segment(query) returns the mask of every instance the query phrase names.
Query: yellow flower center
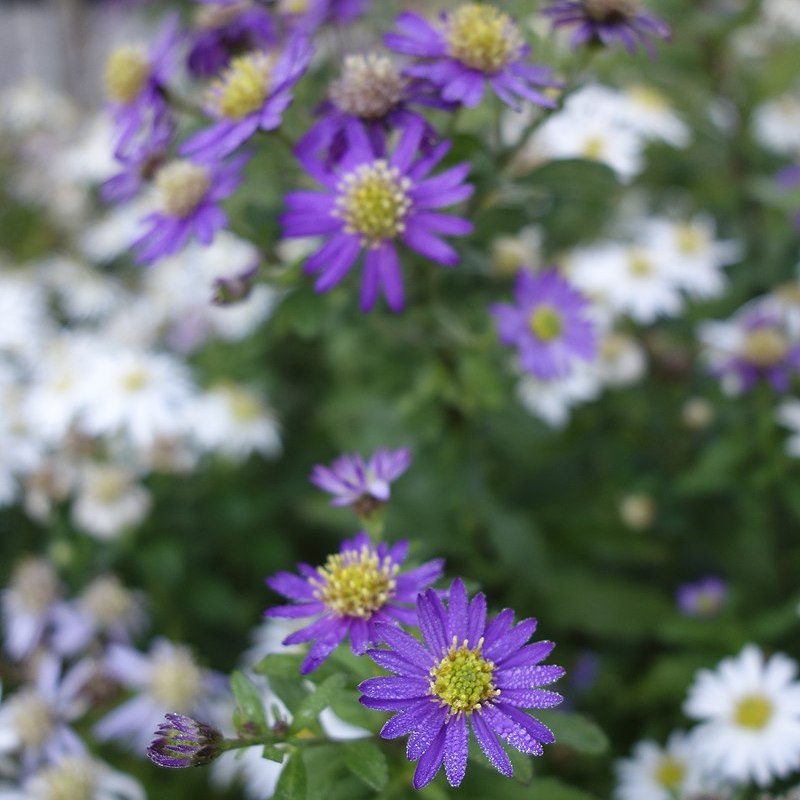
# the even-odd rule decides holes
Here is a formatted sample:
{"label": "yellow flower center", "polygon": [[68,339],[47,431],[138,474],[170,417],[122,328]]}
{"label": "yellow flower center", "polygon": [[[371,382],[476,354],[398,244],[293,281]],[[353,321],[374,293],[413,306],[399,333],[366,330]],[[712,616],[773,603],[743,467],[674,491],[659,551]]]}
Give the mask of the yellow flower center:
{"label": "yellow flower center", "polygon": [[50,564],[43,560],[35,558],[26,558],[16,566],[9,582],[9,587],[22,608],[31,613],[37,613],[43,610],[56,599],[58,592],[58,582],[56,574]]}
{"label": "yellow flower center", "polygon": [[683,223],[678,226],[676,230],[676,241],[679,251],[688,255],[699,253],[707,242],[706,237],[696,228],[687,223]]}
{"label": "yellow flower center", "polygon": [[734,720],[739,726],[756,730],[763,729],[772,717],[773,713],[773,706],[769,699],[762,694],[755,693],[742,696],[737,703],[734,713]]}
{"label": "yellow flower center", "polygon": [[789,344],[785,336],[779,331],[773,328],[757,328],[748,333],[743,341],[742,354],[745,359],[757,367],[768,368],[780,363],[785,357],[789,349]]}
{"label": "yellow flower center", "polygon": [[464,713],[469,714],[480,708],[481,704],[500,694],[500,690],[494,687],[493,680],[494,664],[482,656],[481,651],[483,644],[482,637],[475,649],[470,649],[466,640],[458,648],[456,637],[454,637],[449,651],[430,672],[430,691],[444,705],[449,706],[449,715]]}
{"label": "yellow flower center", "polygon": [[104,77],[106,92],[109,99],[114,102],[126,104],[135,100],[141,91],[150,73],[151,67],[146,55],[139,47],[125,46],[117,49],[111,53],[106,64]]}
{"label": "yellow flower center", "polygon": [[629,255],[628,264],[629,272],[636,277],[642,278],[647,277],[653,274],[655,270],[651,261],[641,252],[634,252]]}
{"label": "yellow flower center", "polygon": [[534,335],[541,341],[546,342],[552,341],[560,336],[563,330],[563,318],[559,311],[552,306],[544,304],[537,307],[531,314],[529,320],[529,326]]}
{"label": "yellow flower center", "polygon": [[656,783],[668,790],[677,792],[680,788],[685,775],[685,768],[682,762],[670,756],[666,756],[660,760],[654,775]]}
{"label": "yellow flower center", "polygon": [[155,658],[149,688],[151,694],[156,701],[167,709],[178,712],[187,711],[202,691],[202,674],[189,651],[182,646],[160,652]]}
{"label": "yellow flower center", "polygon": [[12,712],[13,723],[24,748],[36,748],[42,746],[52,734],[55,723],[55,719],[50,705],[34,690],[26,689],[16,693],[9,702]]}
{"label": "yellow flower center", "polygon": [[149,385],[150,381],[150,375],[143,367],[134,367],[121,376],[121,385],[124,391],[132,393],[140,391]]}
{"label": "yellow flower center", "polygon": [[626,92],[633,102],[648,109],[662,111],[671,109],[665,96],[653,87],[639,84],[631,87]]}
{"label": "yellow flower center", "polygon": [[495,73],[517,56],[524,43],[516,26],[509,16],[493,6],[474,3],[470,3],[461,6],[448,16],[445,32],[448,55],[470,67],[488,74]]}
{"label": "yellow flower center", "polygon": [[112,504],[120,500],[130,486],[130,478],[126,472],[113,466],[108,466],[100,468],[92,474],[90,482],[90,493],[98,501],[104,504]]}
{"label": "yellow flower center", "polygon": [[65,758],[55,765],[43,769],[32,781],[32,795],[43,800],[89,800],[93,797],[95,789],[95,773],[91,763],[87,759],[75,758]]}
{"label": "yellow flower center", "polygon": [[639,0],[582,0],[586,14],[589,18],[597,22],[619,22],[628,20],[635,16],[639,9],[640,5]]}
{"label": "yellow flower center", "polygon": [[158,171],[155,180],[155,185],[160,194],[163,209],[165,213],[171,216],[182,218],[189,216],[198,206],[204,198],[211,185],[211,177],[209,171],[206,167],[183,160],[169,162]]}
{"label": "yellow flower center", "polygon": [[392,167],[384,160],[378,160],[372,163],[360,165],[343,177],[338,187],[339,195],[336,200],[333,215],[344,220],[344,228],[347,233],[360,235],[363,246],[378,247],[385,240],[394,238],[405,230],[405,219],[412,205],[408,192],[411,187],[410,179],[401,176],[397,167]]}
{"label": "yellow flower center", "polygon": [[350,550],[329,556],[324,566],[317,569],[320,577],[312,581],[315,587],[315,596],[339,616],[367,619],[376,611],[383,607],[392,596],[396,587],[395,577],[399,568],[387,556],[381,560],[373,549],[365,545],[358,551]]}
{"label": "yellow flower center", "polygon": [[256,52],[234,58],[218,80],[210,88],[209,103],[214,111],[220,116],[235,120],[240,119],[259,109],[263,104],[269,93],[272,73],[276,59],[273,55],[262,52]]}
{"label": "yellow flower center", "polygon": [[582,148],[582,154],[586,159],[593,160],[601,160],[606,151],[606,146],[605,141],[600,135],[590,135],[585,141]]}
{"label": "yellow flower center", "polygon": [[85,590],[80,601],[82,607],[104,628],[122,620],[130,613],[133,607],[133,599],[131,593],[120,583],[119,579],[112,575],[97,577]]}
{"label": "yellow flower center", "polygon": [[233,387],[228,390],[227,397],[232,416],[238,422],[244,423],[253,422],[261,418],[264,414],[264,410],[258,397],[250,391],[240,387]]}
{"label": "yellow flower center", "polygon": [[329,93],[331,99],[338,108],[350,115],[368,119],[374,119],[382,117],[402,100],[406,82],[396,65],[390,58],[372,53],[366,56],[358,55],[346,56],[341,78],[332,84]]}

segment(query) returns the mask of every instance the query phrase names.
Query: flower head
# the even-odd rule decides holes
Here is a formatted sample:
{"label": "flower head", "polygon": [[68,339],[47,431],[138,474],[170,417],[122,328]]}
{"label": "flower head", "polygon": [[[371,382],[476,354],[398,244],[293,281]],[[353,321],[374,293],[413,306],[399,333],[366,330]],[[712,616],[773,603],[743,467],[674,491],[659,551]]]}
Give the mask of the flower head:
{"label": "flower head", "polygon": [[165,124],[170,124],[170,112],[166,98],[167,82],[176,69],[178,53],[182,37],[180,32],[178,14],[173,14],[166,19],[156,40],[149,49],[128,45],[118,48],[112,52],[107,61],[104,76],[106,92],[116,130],[117,141],[115,155],[123,157],[129,155],[132,148],[140,147],[142,140],[147,141],[161,130]]}
{"label": "flower head", "polygon": [[719,612],[726,600],[728,589],[726,582],[717,576],[708,576],[696,582],[683,584],[679,587],[676,593],[676,599],[679,610],[686,616],[699,617],[713,617]]}
{"label": "flower head", "polygon": [[738,656],[724,659],[715,671],[701,670],[690,688],[684,711],[688,716],[701,721],[694,731],[693,743],[698,757],[711,771],[736,784],[753,782],[763,787],[797,769],[800,759],[800,682],[796,681],[797,663],[781,653],[775,653],[767,660],[756,645],[747,645]]}
{"label": "flower head", "polygon": [[498,736],[525,754],[542,755],[542,745],[554,742],[553,734],[546,726],[520,709],[551,707],[562,702],[560,694],[539,688],[560,678],[565,673],[562,667],[539,664],[555,646],[547,641],[526,644],[536,628],[536,620],[527,619],[514,626],[514,612],[507,608],[486,624],[486,598],[479,592],[470,603],[462,580],[456,579],[450,588],[447,608],[433,589],[417,597],[417,617],[423,638],[422,642],[396,627],[380,626],[378,635],[390,649],[372,649],[367,654],[378,664],[396,675],[368,679],[360,684],[361,703],[372,709],[395,712],[395,716],[384,725],[380,735],[388,739],[410,734],[407,751],[410,761],[419,760],[413,782],[417,790],[431,782],[444,762],[447,779],[452,786],[458,786],[464,777],[468,753],[469,724],[484,754],[498,771],[509,777],[514,770]]}
{"label": "flower head", "polygon": [[240,173],[249,156],[236,156],[228,162],[206,163],[195,160],[173,160],[161,167],[155,175],[155,183],[161,202],[161,209],[145,218],[143,222],[150,227],[134,244],[138,263],[149,263],[180,251],[193,235],[202,244],[207,245],[211,243],[217,231],[227,223],[227,218],[219,203],[234,192],[242,180]]}
{"label": "flower head", "polygon": [[247,140],[258,130],[270,131],[280,127],[283,112],[292,102],[292,90],[309,65],[313,52],[309,38],[302,36],[293,36],[281,51],[269,50],[257,50],[235,57],[210,87],[206,104],[208,113],[218,121],[212,126],[199,132],[185,141],[179,150],[180,154],[210,160],[221,158],[232,152]]}
{"label": "flower head", "polygon": [[326,188],[321,192],[294,191],[285,198],[287,210],[281,217],[285,237],[330,236],[324,245],[307,259],[305,271],[320,273],[315,285],[316,291],[327,291],[343,279],[364,251],[364,273],[361,296],[361,309],[370,310],[382,290],[391,309],[399,312],[404,306],[404,292],[396,244],[398,240],[430,260],[451,267],[460,261],[457,252],[439,238],[441,234],[459,236],[472,232],[472,224],[463,219],[432,210],[459,202],[472,195],[473,187],[463,182],[470,166],[463,163],[433,177],[425,177],[445,155],[450,142],[437,146],[429,155],[417,155],[425,131],[422,122],[406,126],[391,156],[381,156],[360,126],[348,128],[349,149],[332,171],[311,159],[304,159],[303,164]]}
{"label": "flower head", "polygon": [[518,347],[521,368],[542,380],[569,376],[574,360],[591,361],[596,355],[596,337],[591,322],[587,319],[588,301],[552,268],[537,276],[525,269],[519,270],[515,286],[515,305],[497,304],[490,309],[496,320],[501,342]]}
{"label": "flower head", "polygon": [[410,465],[411,457],[409,448],[400,448],[394,452],[382,447],[374,453],[366,462],[359,454],[346,454],[339,457],[328,467],[316,464],[310,476],[311,483],[335,496],[331,503],[336,506],[353,505],[360,514],[367,514],[377,505],[387,502],[390,496],[390,484],[406,471]]}
{"label": "flower head", "polygon": [[438,26],[411,12],[403,12],[396,21],[397,31],[385,35],[384,40],[389,49],[425,60],[407,68],[404,74],[429,81],[439,87],[443,100],[473,107],[481,102],[487,81],[501,100],[514,108],[519,108],[519,98],[541,106],[554,107],[555,102],[536,88],[557,86],[548,67],[530,64],[526,60],[529,50],[515,22],[505,12],[494,6],[482,3],[465,3],[448,12],[443,12]]}
{"label": "flower head", "polygon": [[147,756],[159,766],[170,768],[180,768],[206,765],[222,753],[221,743],[223,738],[221,732],[210,726],[180,714],[168,713],[156,731],[154,739],[147,749]]}
{"label": "flower head", "polygon": [[409,547],[406,540],[389,547],[384,543],[373,545],[366,534],[360,532],[354,539],[344,541],[338,554],[331,555],[324,566],[315,569],[305,564],[298,565],[300,576],[282,572],[266,580],[269,587],[296,603],[267,609],[266,616],[294,618],[318,617],[313,623],[288,636],[284,641],[287,646],[314,640],[300,671],[306,674],[317,668],[348,634],[354,654],[363,654],[370,643],[380,641],[375,629],[379,623],[410,622],[415,616],[409,607],[418,593],[440,577],[443,567],[442,559],[432,560],[406,573],[399,572]]}
{"label": "flower head", "polygon": [[666,23],[643,10],[641,0],[558,0],[541,12],[552,18],[554,27],[575,26],[571,41],[573,47],[595,43],[606,45],[621,43],[633,54],[640,43],[651,55],[655,54],[650,38],[669,39],[670,29]]}

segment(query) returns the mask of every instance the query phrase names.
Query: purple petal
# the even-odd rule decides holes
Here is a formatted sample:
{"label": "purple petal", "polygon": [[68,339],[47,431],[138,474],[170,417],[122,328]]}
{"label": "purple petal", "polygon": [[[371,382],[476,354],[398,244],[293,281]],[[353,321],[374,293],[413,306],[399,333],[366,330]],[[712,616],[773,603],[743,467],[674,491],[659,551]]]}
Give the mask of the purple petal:
{"label": "purple petal", "polygon": [[527,642],[535,631],[537,623],[535,619],[528,619],[522,621],[506,634],[488,643],[484,649],[484,652],[487,658],[494,659],[518,650]]}
{"label": "purple petal", "polygon": [[316,615],[324,611],[326,607],[323,602],[311,602],[294,605],[286,605],[271,607],[264,611],[264,615],[268,617],[273,617],[293,619],[300,619]]}
{"label": "purple petal", "polygon": [[468,643],[470,648],[477,648],[478,641],[483,637],[485,628],[487,604],[485,595],[481,592],[475,595],[470,604],[468,612]]}
{"label": "purple petal", "polygon": [[314,598],[314,588],[308,581],[291,573],[282,571],[266,579],[266,584],[274,591],[289,599],[296,600],[306,600]]}
{"label": "purple petal", "polygon": [[449,648],[449,642],[446,637],[446,618],[442,602],[436,592],[429,589],[417,598],[417,610],[421,632],[428,648],[435,656],[442,656]]}
{"label": "purple petal", "polygon": [[469,749],[468,744],[468,728],[465,714],[459,714],[450,718],[445,727],[446,732],[444,762],[446,775],[448,782],[451,786],[456,787],[460,785],[465,775]]}
{"label": "purple petal", "polygon": [[508,669],[501,668],[497,670],[496,685],[502,689],[520,690],[548,684],[560,679],[565,673],[564,668],[556,665],[540,665]]}
{"label": "purple petal", "polygon": [[405,631],[393,625],[379,624],[376,628],[381,640],[393,648],[403,657],[427,673],[433,665],[435,660],[432,654],[426,650],[418,640]]}
{"label": "purple petal", "polygon": [[441,766],[443,761],[446,732],[444,728],[441,728],[438,734],[429,747],[421,757],[414,773],[413,784],[416,789],[420,789],[432,781],[435,777]]}
{"label": "purple petal", "polygon": [[511,777],[513,773],[513,768],[508,756],[499,741],[496,735],[487,723],[482,710],[472,714],[471,718],[472,728],[481,749],[494,768],[507,777]]}
{"label": "purple petal", "polygon": [[484,711],[484,718],[490,726],[498,735],[512,746],[524,753],[536,755],[541,755],[543,751],[542,745],[534,736],[530,734],[525,726],[509,716],[511,711],[518,711],[509,706],[504,708],[505,713],[501,712],[498,708],[489,703]]}
{"label": "purple petal", "polygon": [[402,677],[379,677],[367,679],[359,684],[358,688],[361,693],[367,697],[374,697],[386,699],[414,699],[426,697],[429,692],[429,682],[425,679],[421,678],[401,676]]}
{"label": "purple petal", "polygon": [[454,640],[459,645],[465,641],[467,637],[468,617],[467,613],[468,605],[467,591],[463,582],[459,577],[453,581],[449,592],[447,614],[447,639],[450,643]]}

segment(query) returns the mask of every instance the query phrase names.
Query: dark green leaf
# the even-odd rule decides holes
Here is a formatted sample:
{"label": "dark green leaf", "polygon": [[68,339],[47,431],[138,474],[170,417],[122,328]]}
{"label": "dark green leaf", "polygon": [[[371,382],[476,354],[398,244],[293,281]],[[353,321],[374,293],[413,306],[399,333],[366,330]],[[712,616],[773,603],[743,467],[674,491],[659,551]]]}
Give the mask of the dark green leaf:
{"label": "dark green leaf", "polygon": [[348,769],[370,787],[378,791],[384,788],[388,780],[388,768],[385,755],[378,745],[370,739],[362,739],[346,743],[344,747],[345,753],[344,762]]}
{"label": "dark green leaf", "polygon": [[590,755],[601,755],[609,748],[609,742],[606,735],[599,726],[586,717],[576,713],[537,709],[534,713],[535,717],[545,724],[553,731],[557,744],[569,747],[583,754]]}
{"label": "dark green leaf", "polygon": [[333,674],[316,687],[300,704],[294,713],[294,718],[290,730],[295,733],[314,723],[322,710],[331,704],[345,682],[344,676],[340,674]]}
{"label": "dark green leaf", "polygon": [[307,794],[307,777],[305,765],[300,752],[296,752],[291,755],[281,773],[273,796],[275,800],[306,800]]}

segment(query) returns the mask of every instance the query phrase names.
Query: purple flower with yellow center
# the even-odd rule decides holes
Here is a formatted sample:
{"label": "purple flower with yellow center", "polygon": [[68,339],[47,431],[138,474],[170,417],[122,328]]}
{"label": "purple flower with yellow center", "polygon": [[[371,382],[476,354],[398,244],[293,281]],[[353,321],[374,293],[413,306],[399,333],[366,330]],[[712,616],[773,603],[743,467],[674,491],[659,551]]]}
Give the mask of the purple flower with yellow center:
{"label": "purple flower with yellow center", "polygon": [[149,49],[135,46],[122,46],[113,51],[107,60],[104,76],[106,94],[110,104],[110,111],[115,125],[117,141],[115,155],[125,157],[139,139],[148,139],[162,127],[171,113],[167,103],[166,90],[167,82],[176,70],[181,40],[178,15],[174,14],[167,18],[156,40]]}
{"label": "purple flower with yellow center", "polygon": [[173,160],[161,167],[155,175],[155,185],[161,200],[161,210],[146,217],[143,222],[150,227],[134,244],[137,263],[149,263],[180,251],[193,235],[203,245],[211,244],[218,230],[227,224],[227,217],[219,203],[234,192],[242,180],[241,171],[250,155],[236,156],[227,162],[203,163],[191,160]]}
{"label": "purple flower with yellow center", "polygon": [[443,559],[435,559],[404,573],[399,573],[408,549],[408,542],[403,540],[390,547],[386,543],[372,544],[366,533],[359,533],[354,539],[343,541],[339,554],[330,555],[324,566],[315,569],[306,564],[298,564],[299,576],[282,571],[265,581],[274,590],[294,603],[267,609],[265,615],[271,617],[301,618],[319,616],[314,622],[290,635],[283,642],[286,646],[314,641],[300,669],[305,675],[317,668],[349,634],[352,653],[362,655],[370,644],[379,641],[375,627],[382,623],[386,629],[399,622],[410,624],[415,618],[414,610],[410,607],[419,592],[429,586],[442,575]]}
{"label": "purple flower with yellow center", "polygon": [[456,251],[441,239],[440,235],[461,236],[471,233],[473,226],[466,220],[433,210],[459,202],[472,195],[473,187],[463,182],[470,165],[460,164],[432,177],[426,177],[447,152],[450,142],[443,142],[427,154],[417,155],[426,129],[420,121],[405,127],[392,154],[385,157],[376,152],[364,129],[358,126],[347,128],[348,150],[333,170],[327,170],[313,159],[304,159],[304,165],[326,188],[321,192],[296,191],[284,198],[288,210],[281,216],[285,237],[329,236],[328,240],[306,260],[305,271],[319,274],[314,287],[319,292],[328,291],[343,279],[364,252],[364,271],[361,294],[361,309],[368,312],[382,292],[393,312],[404,308],[404,291],[396,244],[398,240],[427,259],[448,266],[455,266],[460,259]]}
{"label": "purple flower with yellow center", "polygon": [[206,106],[207,112],[218,120],[214,125],[197,133],[184,142],[179,151],[183,155],[212,160],[226,156],[246,141],[258,130],[271,131],[281,126],[283,112],[293,101],[292,90],[309,65],[313,52],[310,40],[304,36],[292,36],[282,51],[258,50],[233,58],[220,77],[213,82],[208,92]]}
{"label": "purple flower with yellow center", "polygon": [[329,164],[335,164],[347,150],[347,128],[357,124],[364,127],[376,154],[385,155],[385,140],[392,131],[405,128],[408,124],[422,122],[427,128],[421,147],[430,149],[438,138],[434,129],[416,112],[409,108],[409,104],[416,103],[452,111],[456,105],[443,102],[432,85],[424,81],[410,79],[402,74],[399,66],[388,56],[370,53],[366,55],[348,55],[344,60],[341,76],[330,85],[327,99],[317,110],[319,119],[296,145],[296,151],[301,160],[320,155],[324,156]]}
{"label": "purple flower with yellow center", "polygon": [[378,506],[389,501],[391,483],[407,470],[411,461],[411,454],[409,448],[403,448],[393,451],[381,447],[366,461],[358,454],[345,454],[336,459],[330,466],[316,465],[310,476],[310,481],[321,489],[333,495],[332,505],[337,506],[352,505],[360,516],[366,516]]}
{"label": "purple flower with yellow center", "polygon": [[727,597],[728,588],[726,582],[718,576],[708,576],[693,583],[684,584],[678,587],[676,594],[676,600],[679,609],[684,616],[710,618],[717,615],[722,608]]}
{"label": "purple flower with yellow center", "polygon": [[536,276],[524,268],[518,272],[514,289],[515,305],[495,304],[489,308],[495,318],[501,343],[518,347],[520,367],[542,381],[566,377],[571,373],[575,360],[592,361],[596,354],[597,339],[592,323],[587,317],[589,304],[585,297],[560,275],[554,267]]}
{"label": "purple flower with yellow center", "polygon": [[526,754],[542,755],[542,745],[555,741],[549,728],[521,709],[554,707],[564,699],[559,694],[540,688],[564,676],[563,667],[541,664],[555,646],[549,640],[527,644],[536,627],[535,619],[527,619],[514,626],[514,611],[505,609],[487,624],[485,595],[478,593],[470,602],[463,581],[455,579],[450,589],[447,608],[436,591],[428,590],[417,598],[417,614],[422,642],[397,627],[379,626],[378,634],[389,649],[370,649],[367,654],[379,665],[396,675],[368,679],[360,684],[360,702],[369,708],[396,713],[382,728],[381,737],[389,739],[409,734],[407,754],[410,761],[418,761],[413,783],[418,790],[432,781],[444,762],[446,777],[451,786],[459,786],[465,774],[468,755],[469,726],[490,763],[502,774],[510,777],[514,771],[500,739]]}
{"label": "purple flower with yellow center", "polygon": [[233,56],[252,50],[273,46],[279,39],[273,18],[268,10],[253,0],[203,0],[194,17],[195,30],[187,62],[190,72],[201,77],[211,77],[225,67]]}
{"label": "purple flower with yellow center", "polygon": [[554,107],[556,102],[535,87],[556,87],[550,68],[525,61],[530,50],[513,19],[495,6],[481,3],[466,3],[449,12],[441,12],[439,26],[414,13],[405,11],[396,20],[397,31],[385,35],[384,42],[391,50],[426,60],[405,69],[407,75],[428,80],[440,88],[442,99],[472,107],[481,103],[487,81],[501,100],[513,108],[520,109],[519,97],[541,106]]}
{"label": "purple flower with yellow center", "polygon": [[641,0],[557,0],[554,4],[542,10],[542,13],[552,18],[553,27],[576,26],[570,41],[573,47],[596,43],[608,46],[618,42],[622,44],[633,54],[640,43],[652,57],[655,53],[650,38],[669,39],[671,32],[669,26],[661,20],[643,10]]}

